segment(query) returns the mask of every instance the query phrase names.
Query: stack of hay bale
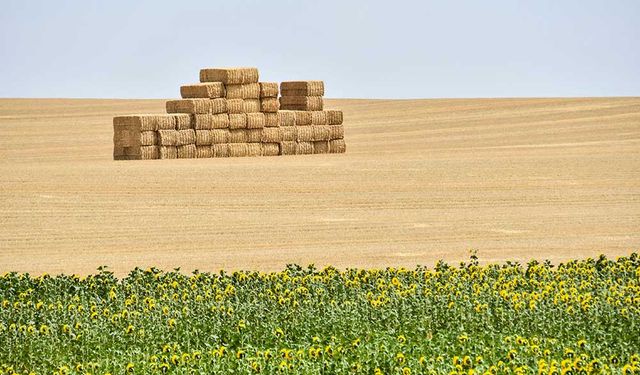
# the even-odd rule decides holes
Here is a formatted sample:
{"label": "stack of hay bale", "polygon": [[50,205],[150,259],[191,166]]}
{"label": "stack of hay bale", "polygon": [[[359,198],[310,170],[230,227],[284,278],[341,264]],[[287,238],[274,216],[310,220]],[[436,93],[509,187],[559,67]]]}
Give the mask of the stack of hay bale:
{"label": "stack of hay bale", "polygon": [[252,156],[269,156],[334,152],[345,152],[341,111],[322,111],[322,97],[325,88],[321,81],[307,81],[314,82],[309,89],[293,91],[284,83],[288,97],[319,97],[320,109],[315,98],[315,105],[298,107],[294,110],[279,111],[283,98],[278,99],[279,89],[276,82],[260,82],[257,68],[207,68],[200,71],[200,83],[181,86],[180,91],[182,99],[167,101],[166,106],[167,115],[135,115],[114,117],[114,159],[162,159]]}
{"label": "stack of hay bale", "polygon": [[289,111],[293,114],[288,116],[293,119],[294,128],[285,130],[286,134],[281,143],[281,154],[300,154],[341,153],[345,152],[346,148],[344,140],[343,116],[342,111],[333,110],[323,111],[324,81],[288,81],[281,83],[280,88],[281,93],[280,102],[281,114]]}

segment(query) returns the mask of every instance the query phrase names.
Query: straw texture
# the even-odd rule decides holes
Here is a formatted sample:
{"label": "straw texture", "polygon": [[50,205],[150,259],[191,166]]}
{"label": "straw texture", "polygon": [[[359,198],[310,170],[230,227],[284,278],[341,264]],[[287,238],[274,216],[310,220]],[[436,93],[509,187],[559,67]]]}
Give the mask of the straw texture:
{"label": "straw texture", "polygon": [[261,144],[262,148],[262,152],[261,155],[264,156],[278,156],[280,153],[280,148],[279,143],[263,143]]}
{"label": "straw texture", "polygon": [[261,138],[261,142],[274,143],[276,143],[282,141],[282,137],[281,128],[264,128],[263,130],[262,128]]}
{"label": "straw texture", "polygon": [[338,140],[333,140],[329,141],[329,152],[332,153],[342,153],[346,152],[346,145],[344,139],[340,139]]}
{"label": "straw texture", "polygon": [[295,112],[293,111],[289,111],[283,110],[285,111],[278,111],[277,114],[279,117],[279,124],[281,127],[288,126],[292,126],[296,125],[296,119]]}
{"label": "straw texture", "polygon": [[298,127],[292,126],[288,127],[283,127],[279,128],[282,141],[297,141],[298,133]]}
{"label": "straw texture", "polygon": [[343,112],[339,110],[328,110],[327,112],[326,110],[327,118],[327,123],[330,125],[341,125],[343,122]]}
{"label": "straw texture", "polygon": [[312,125],[311,127],[313,135],[312,141],[328,141],[330,138],[330,134],[329,127],[326,125]]}
{"label": "straw texture", "polygon": [[278,83],[276,82],[261,82],[259,83],[260,87],[260,98],[277,98],[279,93]]}
{"label": "straw texture", "polygon": [[156,133],[158,133],[158,144],[162,146],[176,146],[177,144],[177,137],[178,131],[174,130],[160,130]]}
{"label": "straw texture", "polygon": [[312,118],[312,125],[327,125],[328,123],[327,113],[324,111],[313,111],[311,112]]}
{"label": "straw texture", "polygon": [[179,130],[177,131],[176,140],[176,145],[179,146],[187,145],[191,144],[195,145],[196,143],[196,135],[195,130],[191,129],[186,129],[184,130]]}
{"label": "straw texture", "polygon": [[209,158],[213,157],[213,150],[211,146],[196,146],[196,158]]}
{"label": "straw texture", "polygon": [[246,129],[231,129],[229,132],[228,139],[228,143],[247,143],[247,134],[245,130]]}
{"label": "straw texture", "polygon": [[314,134],[312,126],[299,126],[301,127],[296,127],[297,129],[297,141],[299,141],[310,142],[314,140]]}
{"label": "straw texture", "polygon": [[260,143],[251,143],[247,144],[247,156],[254,157],[263,155],[262,154],[262,144]]}
{"label": "straw texture", "polygon": [[328,126],[329,134],[329,138],[330,140],[343,139],[344,137],[344,126],[342,125],[330,125]]}
{"label": "straw texture", "polygon": [[247,129],[246,132],[247,142],[252,143],[261,143],[262,129]]}
{"label": "straw texture", "polygon": [[280,108],[284,110],[291,110],[314,111],[319,111],[323,110],[323,98],[318,96],[283,96],[279,98],[280,104]]}
{"label": "straw texture", "polygon": [[[244,99],[243,104],[243,112],[246,113],[254,113],[261,112],[261,100],[259,99]],[[265,111],[263,112],[267,112],[269,111]]]}
{"label": "straw texture", "polygon": [[211,148],[213,153],[213,157],[229,157],[229,144],[215,144],[211,146]]}
{"label": "straw texture", "polygon": [[194,114],[211,113],[212,109],[212,99],[180,99],[178,100],[171,100],[166,102],[166,111],[169,113],[183,113]]}
{"label": "straw texture", "polygon": [[228,115],[229,119],[229,128],[232,129],[246,129],[247,127],[247,115],[244,113],[234,113]]}
{"label": "straw texture", "polygon": [[324,81],[311,80],[313,81],[285,81],[281,83],[280,87],[282,96],[324,96]]}
{"label": "straw texture", "polygon": [[209,82],[207,83],[202,83],[186,85],[181,86],[180,88],[181,98],[221,98],[225,97],[225,86],[220,82]]}
{"label": "straw texture", "polygon": [[211,130],[211,143],[214,144],[219,144],[228,143],[229,141],[230,134],[230,130],[228,129],[215,129]]}
{"label": "straw texture", "polygon": [[311,142],[306,142],[302,141],[304,142],[298,142],[296,148],[296,154],[300,155],[309,154],[313,154],[313,143]]}
{"label": "straw texture", "polygon": [[246,114],[247,122],[247,128],[250,129],[261,129],[265,127],[265,117],[264,113],[248,113]]}
{"label": "straw texture", "polygon": [[280,108],[280,103],[278,99],[277,98],[273,98],[267,97],[268,98],[264,98],[260,99],[260,111],[265,112],[273,113],[278,111]]}
{"label": "straw texture", "polygon": [[196,145],[194,144],[186,144],[177,147],[177,157],[180,159],[195,158],[196,156]]}
{"label": "straw texture", "polygon": [[225,84],[236,84],[257,83],[259,79],[258,69],[253,67],[240,67],[238,68],[205,68],[200,70],[200,82],[221,82]]}
{"label": "straw texture", "polygon": [[329,142],[327,141],[315,141],[317,142],[313,142],[313,153],[315,154],[319,154],[328,153],[329,151]]}
{"label": "straw texture", "polygon": [[246,143],[234,143],[228,145],[229,149],[229,156],[232,157],[246,157],[248,154],[248,144]]}
{"label": "straw texture", "polygon": [[280,155],[294,155],[296,154],[297,146],[297,142],[293,141],[282,141],[284,142],[280,142]]}
{"label": "straw texture", "polygon": [[113,125],[121,127],[130,127],[135,130],[140,131],[155,131],[161,129],[171,129],[175,128],[175,120],[173,116],[168,114],[161,115],[151,114],[143,114],[139,115],[117,116],[113,118]]}
{"label": "straw texture", "polygon": [[148,146],[157,145],[158,143],[158,137],[157,132],[153,131],[145,131],[140,133],[140,145],[143,146]]}
{"label": "straw texture", "polygon": [[264,126],[268,128],[274,128],[280,126],[280,117],[277,112],[272,112],[274,113],[264,113]]}
{"label": "straw texture", "polygon": [[312,123],[312,113],[309,111],[294,111],[295,115],[295,125],[298,126],[304,126],[311,125]]}
{"label": "straw texture", "polygon": [[196,138],[196,142],[194,143],[198,146],[210,146],[212,143],[212,139],[211,130],[195,130]]}
{"label": "straw texture", "polygon": [[159,158],[162,159],[176,159],[177,157],[177,147],[175,146],[160,146],[159,149]]}
{"label": "straw texture", "polygon": [[260,93],[261,88],[259,83],[250,83],[246,84],[232,84],[226,85],[226,99],[247,99],[252,98],[256,99],[260,98]]}

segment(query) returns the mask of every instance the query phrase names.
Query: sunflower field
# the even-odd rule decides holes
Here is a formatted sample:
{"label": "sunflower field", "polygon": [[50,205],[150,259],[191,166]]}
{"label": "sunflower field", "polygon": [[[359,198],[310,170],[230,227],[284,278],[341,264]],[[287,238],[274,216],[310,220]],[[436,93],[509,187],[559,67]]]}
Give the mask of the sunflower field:
{"label": "sunflower field", "polygon": [[62,275],[56,276],[9,273],[0,276],[0,374],[97,374],[101,375],[165,373],[186,374],[253,374],[257,373],[322,374],[640,374],[640,257],[634,253],[627,257],[573,260],[555,266],[540,262],[479,265],[474,254],[470,261],[453,267],[442,262],[431,268],[346,269],[289,266],[281,272],[185,273],[136,269],[120,280],[105,268],[90,276]]}

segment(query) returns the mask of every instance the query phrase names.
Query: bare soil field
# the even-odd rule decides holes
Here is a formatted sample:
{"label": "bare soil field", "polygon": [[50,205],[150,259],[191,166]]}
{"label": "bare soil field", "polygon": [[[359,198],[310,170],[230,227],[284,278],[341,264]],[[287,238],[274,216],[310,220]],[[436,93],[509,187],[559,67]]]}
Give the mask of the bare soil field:
{"label": "bare soil field", "polygon": [[558,260],[601,254],[624,255],[640,250],[640,98],[578,98],[568,99],[339,100],[327,100],[327,107],[344,110],[347,154],[247,158],[126,161],[112,161],[112,116],[119,114],[164,112],[164,100],[100,100],[0,99],[0,272],[8,271],[88,274],[105,264],[120,276],[136,266],[181,267],[184,271],[230,269],[280,270],[288,263],[364,267],[432,265],[439,259],[454,262],[468,259],[470,248],[477,249],[482,262],[497,262],[507,258],[525,261],[532,258]]}

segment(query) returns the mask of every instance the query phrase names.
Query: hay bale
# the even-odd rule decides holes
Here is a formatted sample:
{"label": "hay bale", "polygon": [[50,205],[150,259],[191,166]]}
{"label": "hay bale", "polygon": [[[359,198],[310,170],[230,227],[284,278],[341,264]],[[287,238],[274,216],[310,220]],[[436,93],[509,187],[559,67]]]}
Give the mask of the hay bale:
{"label": "hay bale", "polygon": [[139,147],[141,143],[141,134],[140,125],[130,125],[114,124],[113,127],[114,128],[113,139],[114,146],[125,147]]}
{"label": "hay bale", "polygon": [[324,96],[324,82],[316,80],[311,80],[309,81],[288,81],[282,82],[280,86],[281,92],[281,96]]}
{"label": "hay bale", "polygon": [[211,130],[195,130],[196,140],[195,144],[198,146],[210,146],[212,143],[212,139]]}
{"label": "hay bale", "polygon": [[278,113],[263,113],[265,120],[265,127],[278,127],[280,126],[279,121],[280,117],[279,117]]}
{"label": "hay bale", "polygon": [[213,153],[213,157],[229,157],[229,144],[215,144],[211,146],[211,148]]}
{"label": "hay bale", "polygon": [[280,148],[279,143],[262,143],[261,145],[262,151],[261,155],[264,156],[278,156],[280,153]]}
{"label": "hay bale", "polygon": [[246,129],[232,129],[229,131],[228,138],[228,143],[246,143],[248,142],[247,138],[247,134],[245,130]]}
{"label": "hay bale", "polygon": [[229,149],[229,153],[228,153],[230,157],[246,157],[248,154],[248,144],[246,143],[233,143],[228,145]]}
{"label": "hay bale", "polygon": [[210,130],[211,128],[211,117],[214,115],[208,114],[193,114],[192,117],[192,121],[193,127],[196,131],[199,130]]}
{"label": "hay bale", "polygon": [[297,141],[310,142],[314,140],[314,132],[312,126],[300,126],[295,128],[297,128]]}
{"label": "hay bale", "polygon": [[282,141],[282,137],[281,128],[263,128],[261,132],[261,142],[276,143]]}
{"label": "hay bale", "polygon": [[289,126],[287,127],[283,127],[279,128],[280,130],[280,134],[282,141],[297,141],[298,135],[298,127],[293,126]]}
{"label": "hay bale", "polygon": [[328,125],[329,135],[329,140],[343,139],[344,137],[344,126],[342,125]]}
{"label": "hay bale", "polygon": [[260,129],[264,128],[265,124],[265,117],[263,113],[248,113],[246,114],[247,122],[247,128],[250,129]]}
{"label": "hay bale", "polygon": [[211,143],[214,144],[220,144],[227,143],[229,142],[229,138],[230,130],[228,129],[215,129],[211,130]]}
{"label": "hay bale", "polygon": [[261,142],[262,130],[263,129],[247,129],[246,132],[246,138],[248,143],[257,143]]}
{"label": "hay bale", "polygon": [[173,116],[168,114],[141,114],[139,115],[133,115],[117,116],[113,118],[113,122],[114,128],[130,129],[135,132],[146,131],[155,131],[161,129],[175,129],[175,120]]}
{"label": "hay bale", "polygon": [[312,123],[312,113],[309,111],[294,111],[295,115],[295,125],[298,126],[304,126],[311,125]]}
{"label": "hay bale", "polygon": [[328,141],[330,138],[330,134],[329,127],[326,125],[313,125],[309,127],[312,129],[313,137],[312,141]]}
{"label": "hay bale", "polygon": [[159,124],[159,129],[165,129],[164,125],[166,125],[166,129],[179,129],[177,130],[184,129],[193,128],[193,125],[191,115],[189,114],[177,113],[179,114],[172,114],[173,120],[175,127],[171,127],[167,122],[167,124]]}
{"label": "hay bale", "polygon": [[261,112],[261,100],[259,99],[244,99],[243,104],[243,112],[246,113],[254,113]]}
{"label": "hay bale", "polygon": [[343,122],[343,112],[339,110],[328,110],[326,111],[327,119],[327,124],[330,125],[341,125]]}
{"label": "hay bale", "polygon": [[242,99],[227,99],[227,105],[228,113],[231,114],[237,114],[244,113],[243,109],[244,105],[244,100]]}
{"label": "hay bale", "polygon": [[323,98],[319,96],[283,96],[279,98],[280,104],[280,108],[284,110],[290,110],[313,111],[319,111],[323,110]]}
{"label": "hay bale", "polygon": [[157,132],[153,131],[144,131],[140,133],[140,145],[143,146],[148,146],[157,145],[158,143],[158,137]]}
{"label": "hay bale", "polygon": [[159,149],[159,158],[162,159],[176,159],[177,157],[177,147],[175,146],[160,146]]}
{"label": "hay bale", "polygon": [[181,86],[180,88],[181,98],[220,98],[225,97],[225,85],[220,82],[208,82],[206,83],[202,83],[186,85]]}
{"label": "hay bale", "polygon": [[280,142],[280,155],[294,155],[296,154],[297,146],[297,142],[293,141],[282,141],[284,142]]}
{"label": "hay bale", "polygon": [[212,114],[220,114],[227,113],[228,111],[227,104],[227,100],[224,98],[218,98],[216,99],[209,99],[210,103],[211,111]]}
{"label": "hay bale", "polygon": [[211,129],[224,129],[229,128],[230,123],[229,116],[227,113],[221,113],[219,114],[212,114],[211,117]]}
{"label": "hay bale", "polygon": [[119,146],[114,144],[113,155],[113,160],[138,160],[141,158],[140,151],[140,147],[129,147]]}
{"label": "hay bale", "polygon": [[296,118],[295,111],[288,111],[284,110],[286,111],[278,111],[277,114],[279,118],[279,125],[282,127],[288,126],[292,126],[296,125]]}
{"label": "hay bale", "polygon": [[279,91],[278,84],[277,82],[261,82],[259,83],[260,89],[260,98],[277,98],[278,96]]}
{"label": "hay bale", "polygon": [[177,147],[177,156],[179,159],[196,158],[196,145],[194,144],[186,144]]}
{"label": "hay bale", "polygon": [[328,153],[329,151],[329,142],[327,141],[316,141],[314,142],[313,143],[313,153],[316,154],[321,154]]}
{"label": "hay bale", "polygon": [[280,103],[278,99],[277,98],[273,98],[267,97],[268,98],[264,98],[260,99],[260,111],[264,112],[273,113],[277,112],[280,108]]}
{"label": "hay bale", "polygon": [[200,70],[200,82],[221,82],[226,85],[231,84],[236,84],[257,83],[259,79],[258,69],[253,67],[238,67],[234,68],[205,68]]}
{"label": "hay bale", "polygon": [[308,142],[302,141],[304,142],[297,142],[296,150],[296,154],[299,155],[309,154],[313,154],[313,144],[312,142]]}
{"label": "hay bale", "polygon": [[152,160],[159,159],[160,156],[159,151],[159,146],[155,145],[151,145],[147,146],[141,146],[140,151],[141,160]]}
{"label": "hay bale", "polygon": [[345,153],[346,151],[346,145],[344,139],[340,139],[336,140],[333,140],[329,141],[329,153]]}
{"label": "hay bale", "polygon": [[171,100],[166,102],[166,109],[167,113],[179,113],[196,114],[211,113],[212,107],[212,103],[214,99],[180,99],[178,100]]}
{"label": "hay bale", "polygon": [[209,158],[213,157],[213,150],[211,146],[206,146],[202,145],[204,146],[196,146],[196,158]]}
{"label": "hay bale", "polygon": [[245,113],[234,113],[228,115],[229,121],[229,128],[232,129],[243,129],[247,128],[247,117]]}
{"label": "hay bale", "polygon": [[157,132],[158,140],[158,144],[162,146],[177,146],[177,142],[178,132],[177,130],[160,130]]}
{"label": "hay bale", "polygon": [[327,117],[327,113],[324,111],[312,111],[311,113],[312,119],[311,124],[314,125],[327,125],[328,121]]}
{"label": "hay bale", "polygon": [[249,83],[247,84],[234,84],[226,85],[226,99],[256,99],[260,98],[260,85],[257,83]]}
{"label": "hay bale", "polygon": [[254,157],[263,155],[262,154],[262,144],[260,143],[251,143],[247,144],[247,156]]}
{"label": "hay bale", "polygon": [[177,146],[181,146],[191,144],[195,145],[196,141],[196,135],[195,130],[191,129],[185,129],[183,130],[179,130],[177,131],[176,140],[176,144]]}

